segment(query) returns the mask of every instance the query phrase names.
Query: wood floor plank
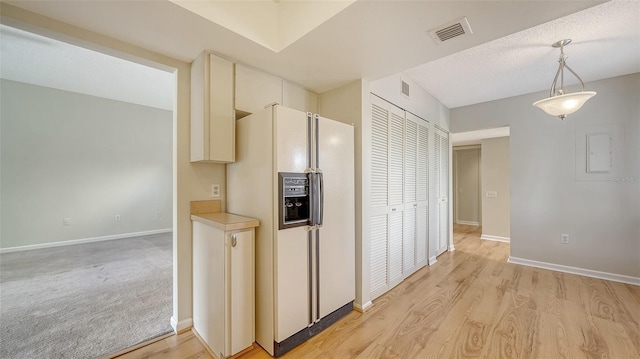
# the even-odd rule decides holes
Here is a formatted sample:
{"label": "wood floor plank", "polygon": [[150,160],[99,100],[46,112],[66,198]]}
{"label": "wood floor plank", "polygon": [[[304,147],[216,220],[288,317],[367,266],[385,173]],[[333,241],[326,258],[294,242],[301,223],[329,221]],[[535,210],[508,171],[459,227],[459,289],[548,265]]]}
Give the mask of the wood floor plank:
{"label": "wood floor plank", "polygon": [[[508,263],[509,243],[480,240],[481,231],[479,227],[455,225],[454,238],[456,251],[442,253],[435,265],[421,269],[390,291],[373,301],[373,306],[364,313],[353,312],[322,332],[286,354],[281,358],[328,359],[411,358],[430,359],[467,358],[612,359],[640,359],[640,287]],[[124,355],[119,359],[211,358],[204,348],[189,331]],[[236,359],[265,359],[271,357],[258,345]]]}
{"label": "wood floor plank", "polygon": [[538,320],[540,313],[538,310],[538,306],[532,298],[521,295],[515,292],[508,292],[505,296],[494,318],[488,342],[489,342],[485,356],[489,358],[537,358],[538,344]]}

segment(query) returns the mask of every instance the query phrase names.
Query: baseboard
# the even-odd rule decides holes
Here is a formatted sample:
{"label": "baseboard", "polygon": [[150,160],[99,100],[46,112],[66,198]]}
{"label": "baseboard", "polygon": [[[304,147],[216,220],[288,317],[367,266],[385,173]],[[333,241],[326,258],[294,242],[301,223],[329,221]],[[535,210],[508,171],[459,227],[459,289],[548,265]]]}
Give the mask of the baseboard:
{"label": "baseboard", "polygon": [[364,305],[360,305],[358,302],[357,304],[354,300],[354,305],[353,303],[354,309],[358,312],[363,313],[369,309],[372,305],[372,302],[370,301],[366,302]]}
{"label": "baseboard", "polygon": [[5,253],[29,250],[38,249],[57,247],[63,246],[96,242],[119,239],[135,237],[149,235],[172,232],[171,228],[162,229],[129,233],[128,233],[89,238],[47,243],[14,247],[4,248],[0,249],[0,253]]}
{"label": "baseboard", "polygon": [[509,263],[534,267],[561,272],[595,278],[635,285],[640,286],[640,277],[635,277],[587,269],[562,265],[514,257],[510,256],[508,260]]}
{"label": "baseboard", "polygon": [[428,264],[429,266],[433,265],[437,263],[437,257],[435,256],[428,258]]}
{"label": "baseboard", "polygon": [[176,320],[175,316],[172,316],[170,320],[170,324],[176,334],[179,334],[188,330],[193,327],[193,322],[192,318],[185,319],[179,322]]}
{"label": "baseboard", "polygon": [[456,224],[466,225],[475,226],[480,226],[480,224],[479,222],[469,221],[458,220],[457,219]]}
{"label": "baseboard", "polygon": [[510,237],[493,236],[493,235],[482,234],[480,238],[480,239],[485,240],[496,241],[501,242],[505,242],[510,243]]}
{"label": "baseboard", "polygon": [[448,244],[448,251],[455,251],[455,248],[453,243],[452,242],[449,246]]}

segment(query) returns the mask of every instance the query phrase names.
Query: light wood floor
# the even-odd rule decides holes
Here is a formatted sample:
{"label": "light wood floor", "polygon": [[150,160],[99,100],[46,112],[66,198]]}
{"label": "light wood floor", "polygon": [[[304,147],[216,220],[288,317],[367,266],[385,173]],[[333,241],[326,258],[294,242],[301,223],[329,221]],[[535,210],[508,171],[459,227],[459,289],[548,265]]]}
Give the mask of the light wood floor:
{"label": "light wood floor", "polygon": [[[501,242],[481,241],[478,227],[456,226],[454,240],[456,251],[443,253],[434,266],[421,269],[391,291],[375,300],[373,307],[364,314],[353,312],[326,330],[285,355],[284,358],[598,358],[620,359],[640,358],[640,287],[506,263],[510,245]],[[123,355],[121,359],[144,358],[211,358],[190,331]],[[270,358],[266,352],[257,347],[239,358],[243,359]]]}

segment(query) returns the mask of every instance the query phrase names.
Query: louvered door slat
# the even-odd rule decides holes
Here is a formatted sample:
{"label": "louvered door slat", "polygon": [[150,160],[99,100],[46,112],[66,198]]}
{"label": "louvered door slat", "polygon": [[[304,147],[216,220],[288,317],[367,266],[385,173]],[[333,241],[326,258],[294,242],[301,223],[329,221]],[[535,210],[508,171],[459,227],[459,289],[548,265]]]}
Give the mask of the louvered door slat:
{"label": "louvered door slat", "polygon": [[404,169],[404,202],[407,203],[415,202],[416,200],[417,160],[417,153],[418,137],[417,123],[408,119],[405,123],[405,138]]}
{"label": "louvered door slat", "polygon": [[416,245],[416,208],[404,209],[403,218],[403,245],[402,249],[403,253],[403,274],[405,277],[411,274],[415,270],[416,258],[416,253],[415,249]]}
{"label": "louvered door slat", "polygon": [[389,170],[388,176],[389,180],[389,205],[393,206],[403,204],[403,145],[404,119],[391,111],[389,122],[389,160],[388,164]]}
{"label": "louvered door slat", "polygon": [[440,145],[441,149],[440,154],[440,181],[439,183],[440,187],[439,191],[440,197],[448,197],[448,166],[449,159],[448,142],[448,138],[444,136],[440,136]]}
{"label": "louvered door slat", "polygon": [[440,135],[436,133],[434,137],[434,161],[435,159],[434,167],[435,195],[436,198],[440,198],[440,191],[441,169],[441,156],[440,139]]}
{"label": "louvered door slat", "polygon": [[382,215],[371,217],[371,247],[370,270],[371,292],[377,292],[387,287],[387,261],[388,251],[387,236],[388,232],[387,215]]}
{"label": "louvered door slat", "polygon": [[419,207],[416,211],[416,263],[422,263],[426,262],[427,257],[428,231],[428,207]]}
{"label": "louvered door slat", "polygon": [[389,214],[389,263],[389,279],[390,287],[402,280],[403,274],[402,258],[403,244],[402,238],[403,238],[403,212],[393,212]]}
{"label": "louvered door slat", "polygon": [[422,125],[418,125],[417,165],[417,187],[416,189],[418,201],[428,201],[428,173],[429,175],[428,166],[428,128]]}
{"label": "louvered door slat", "polygon": [[373,103],[372,108],[372,131],[371,154],[372,161],[371,164],[371,207],[384,207],[388,205],[388,132],[387,128],[388,118],[388,111]]}

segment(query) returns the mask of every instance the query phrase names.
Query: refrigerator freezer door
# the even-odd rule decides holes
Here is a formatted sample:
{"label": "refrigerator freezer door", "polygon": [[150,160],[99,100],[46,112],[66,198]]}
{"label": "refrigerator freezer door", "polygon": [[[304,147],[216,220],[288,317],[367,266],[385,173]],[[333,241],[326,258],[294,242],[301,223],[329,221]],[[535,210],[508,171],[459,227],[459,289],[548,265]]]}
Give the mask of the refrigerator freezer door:
{"label": "refrigerator freezer door", "polygon": [[274,106],[274,111],[275,132],[274,143],[276,147],[276,172],[289,172],[304,173],[308,167],[307,162],[307,122],[306,113],[280,106]]}
{"label": "refrigerator freezer door", "polygon": [[319,122],[319,167],[323,173],[324,203],[324,217],[323,224],[320,230],[320,271],[319,276],[320,290],[320,317],[323,317],[355,299],[355,264],[354,163],[354,137],[353,126],[320,117]]}
{"label": "refrigerator freezer door", "polygon": [[[275,231],[274,241],[275,251],[274,257],[275,299],[275,341],[280,342],[308,326],[310,317],[309,310],[309,282],[308,233],[303,226]],[[304,173],[307,168],[307,113],[279,106],[274,106],[274,118],[275,132],[274,136],[275,166],[277,172],[289,172]],[[278,190],[274,188],[276,195]]]}

